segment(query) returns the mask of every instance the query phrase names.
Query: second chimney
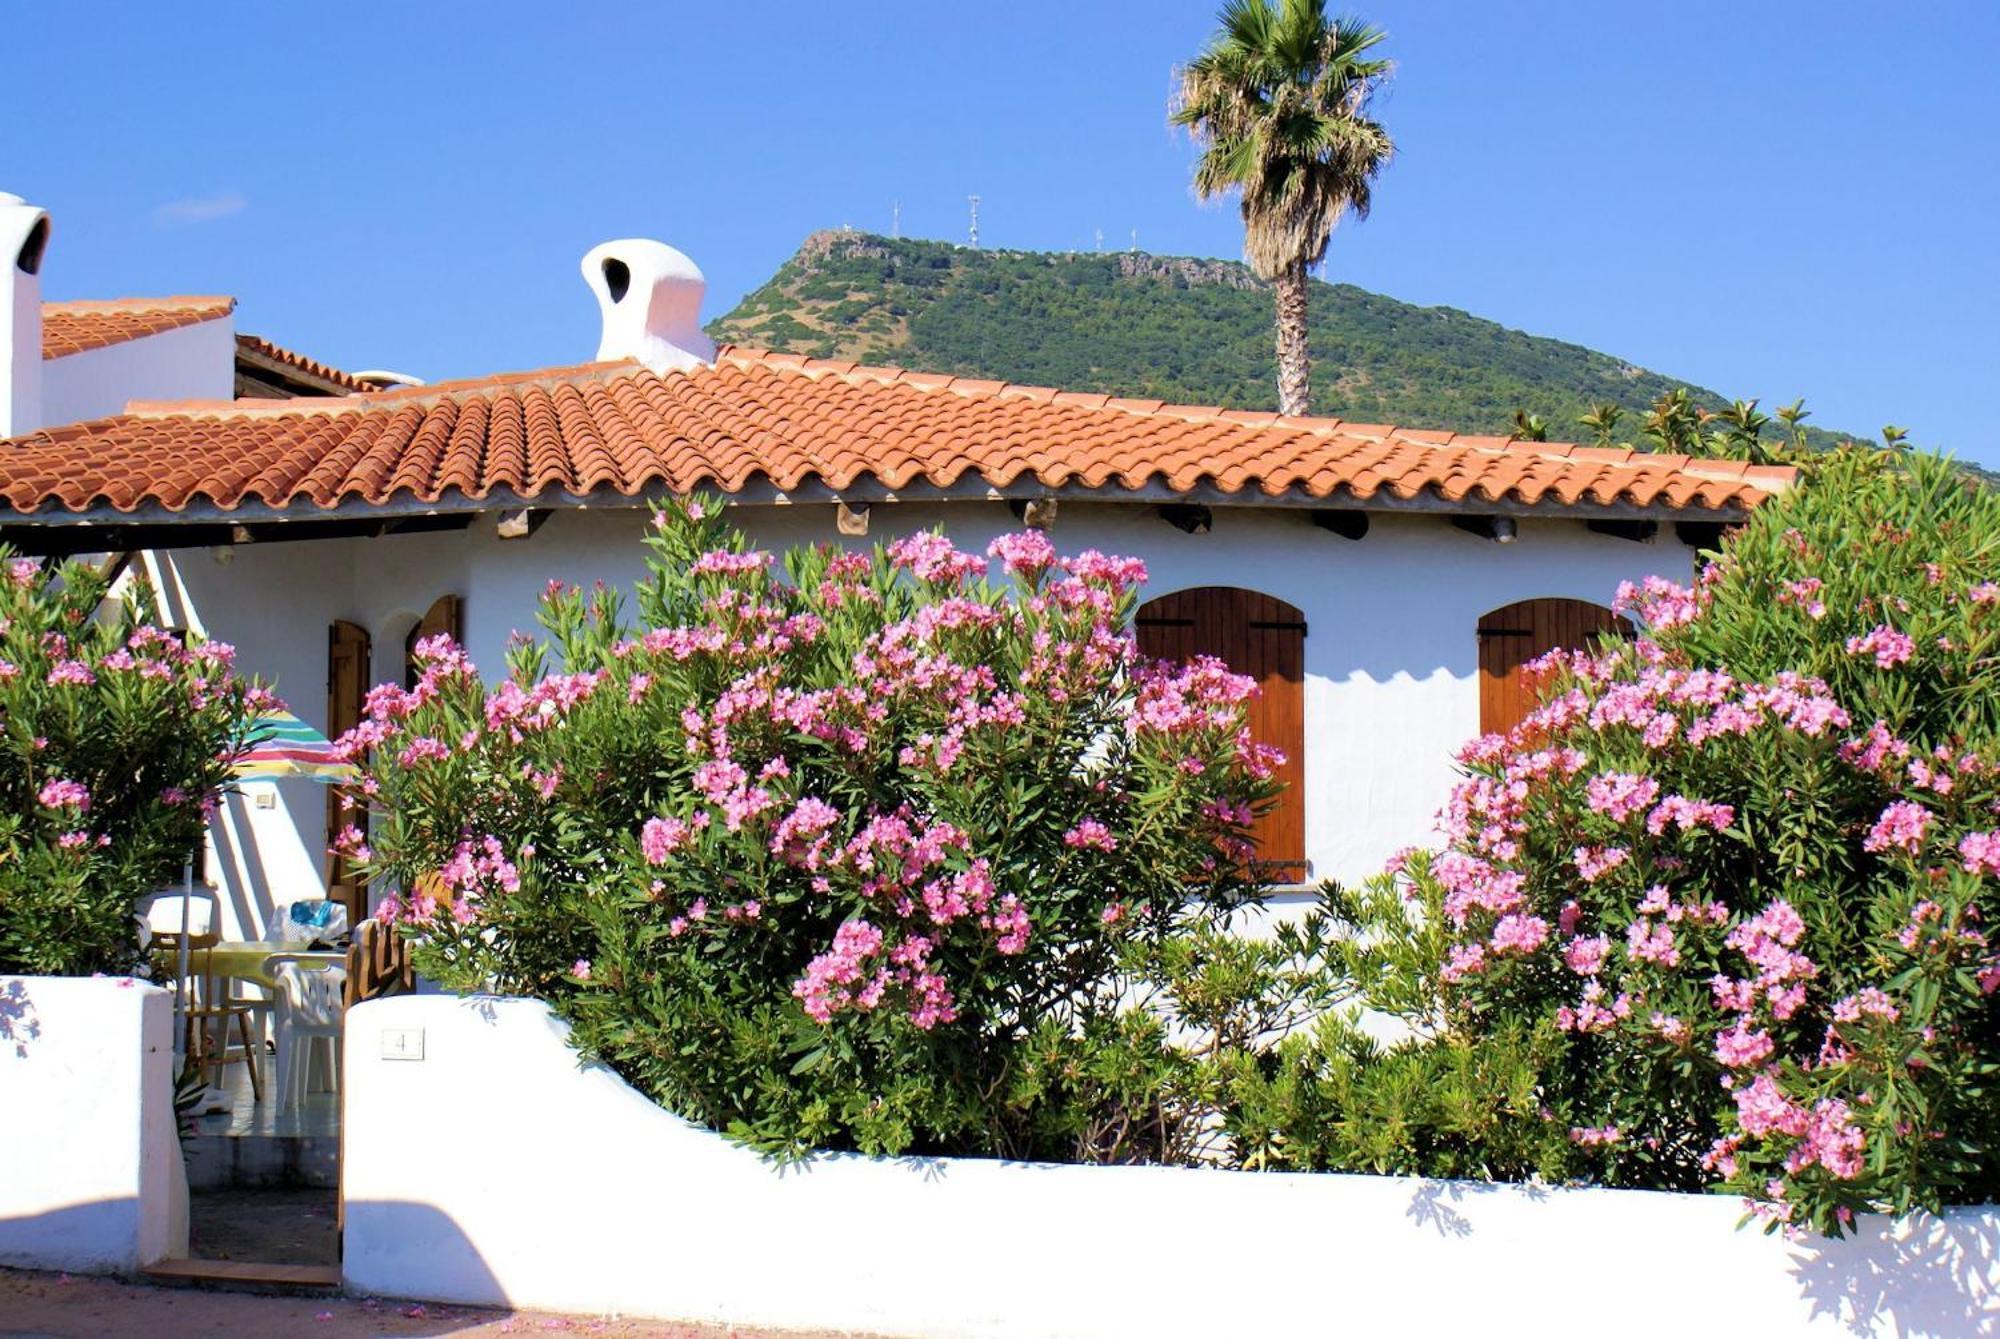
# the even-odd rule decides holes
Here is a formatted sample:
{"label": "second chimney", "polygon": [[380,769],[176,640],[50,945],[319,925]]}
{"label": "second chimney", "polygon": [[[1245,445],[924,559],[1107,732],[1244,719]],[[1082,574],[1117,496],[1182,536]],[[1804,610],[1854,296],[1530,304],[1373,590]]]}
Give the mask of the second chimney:
{"label": "second chimney", "polygon": [[18,436],[42,427],[42,331],[40,269],[50,230],[49,214],[13,195],[0,192],[0,438]]}
{"label": "second chimney", "polygon": [[657,374],[713,364],[716,346],[702,331],[699,320],[706,279],[691,259],[676,249],[654,240],[628,239],[603,243],[586,253],[580,269],[598,300],[602,315],[602,337],[596,357],[601,361],[633,359]]}

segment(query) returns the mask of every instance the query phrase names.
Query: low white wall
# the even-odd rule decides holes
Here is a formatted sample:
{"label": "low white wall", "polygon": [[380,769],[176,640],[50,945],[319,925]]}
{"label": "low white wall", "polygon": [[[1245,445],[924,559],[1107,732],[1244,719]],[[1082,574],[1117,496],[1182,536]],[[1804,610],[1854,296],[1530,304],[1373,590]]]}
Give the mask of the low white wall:
{"label": "low white wall", "polygon": [[2000,1323],[2000,1211],[1960,1210],[1943,1220],[1869,1221],[1847,1242],[1795,1244],[1737,1229],[1738,1203],[1717,1197],[1449,1184],[1394,1178],[833,1156],[784,1170],[660,1110],[604,1069],[580,1066],[546,1007],[533,1001],[427,996],[371,1001],[348,1015],[344,1280],[352,1292],[682,1319],[929,1336],[1169,1336],[1361,1334],[1977,1334]]}
{"label": "low white wall", "polygon": [[127,1272],[166,1257],[186,1255],[187,1193],[172,1109],[172,1007],[169,993],[127,978],[0,977],[0,1265],[81,1272]]}

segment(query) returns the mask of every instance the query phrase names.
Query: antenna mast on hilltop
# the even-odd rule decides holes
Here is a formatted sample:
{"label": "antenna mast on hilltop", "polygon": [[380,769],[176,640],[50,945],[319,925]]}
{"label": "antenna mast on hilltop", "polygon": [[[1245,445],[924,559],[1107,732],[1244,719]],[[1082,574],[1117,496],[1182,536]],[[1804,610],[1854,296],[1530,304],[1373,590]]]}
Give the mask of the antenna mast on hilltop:
{"label": "antenna mast on hilltop", "polygon": [[1137,228],[1131,229],[1131,254],[1138,255],[1137,234]]}
{"label": "antenna mast on hilltop", "polygon": [[1103,248],[1103,231],[1100,227],[1095,230],[1095,243],[1094,250],[1101,253]]}
{"label": "antenna mast on hilltop", "polygon": [[981,197],[976,194],[968,196],[970,209],[969,244],[971,249],[979,249],[978,224],[978,209]]}
{"label": "antenna mast on hilltop", "polygon": [[900,201],[892,202],[892,226],[891,235],[892,239],[900,237]]}

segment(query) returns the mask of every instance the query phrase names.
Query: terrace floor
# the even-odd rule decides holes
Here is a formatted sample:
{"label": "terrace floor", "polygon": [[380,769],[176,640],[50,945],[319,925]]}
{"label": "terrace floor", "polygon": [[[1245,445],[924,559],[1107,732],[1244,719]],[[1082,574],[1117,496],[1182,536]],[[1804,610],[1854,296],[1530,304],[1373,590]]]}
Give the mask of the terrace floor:
{"label": "terrace floor", "polygon": [[252,1089],[247,1065],[234,1064],[224,1067],[219,1085],[228,1091],[231,1101],[231,1118],[227,1131],[219,1131],[229,1137],[316,1137],[337,1136],[340,1110],[339,1093],[328,1091],[310,1091],[296,1107],[281,1109],[275,1093],[276,1057],[266,1055],[258,1071],[264,1090],[263,1101],[258,1101]]}

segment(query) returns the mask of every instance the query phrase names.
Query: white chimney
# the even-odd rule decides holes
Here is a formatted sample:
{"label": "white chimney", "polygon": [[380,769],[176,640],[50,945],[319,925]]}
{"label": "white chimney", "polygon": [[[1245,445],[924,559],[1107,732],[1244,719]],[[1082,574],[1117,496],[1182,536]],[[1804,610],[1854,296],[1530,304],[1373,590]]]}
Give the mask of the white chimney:
{"label": "white chimney", "polygon": [[0,438],[18,436],[42,427],[42,333],[40,268],[50,229],[48,213],[14,195],[0,193],[0,290]]}
{"label": "white chimney", "polygon": [[692,260],[673,247],[648,239],[628,239],[603,243],[586,253],[580,268],[600,304],[603,334],[596,356],[601,361],[632,359],[657,373],[713,364],[716,347],[700,328],[699,315],[706,279]]}

